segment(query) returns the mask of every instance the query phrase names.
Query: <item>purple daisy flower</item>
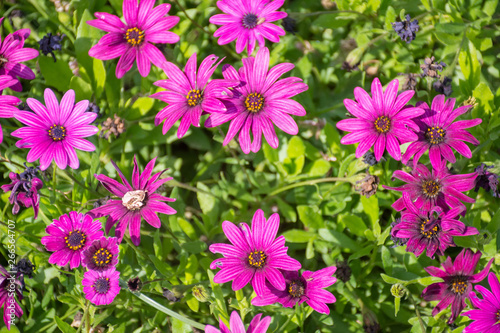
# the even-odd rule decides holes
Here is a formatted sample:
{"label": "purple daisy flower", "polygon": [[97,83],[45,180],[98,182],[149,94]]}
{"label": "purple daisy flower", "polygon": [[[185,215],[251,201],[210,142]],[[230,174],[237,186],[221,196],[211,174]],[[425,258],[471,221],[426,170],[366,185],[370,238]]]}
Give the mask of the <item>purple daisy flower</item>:
{"label": "purple daisy flower", "polygon": [[[30,48],[24,48],[24,42],[30,35],[30,29],[20,29],[6,36],[3,41],[0,39],[0,75],[8,75],[14,78],[21,78],[31,80],[35,78],[34,72],[27,66],[21,63],[35,58],[40,54],[37,50]],[[22,92],[22,87],[21,83],[17,81],[10,88],[15,91]],[[0,20],[0,26],[3,20],[2,17]]]}
{"label": "purple daisy flower", "polygon": [[119,17],[105,12],[95,12],[96,20],[87,21],[87,24],[110,33],[100,39],[97,45],[93,46],[89,51],[89,56],[103,60],[108,60],[120,57],[116,69],[116,77],[121,78],[133,65],[136,60],[140,76],[147,77],[152,63],[161,69],[166,61],[164,54],[152,43],[170,44],[177,43],[180,38],[174,33],[167,31],[176,25],[179,21],[179,16],[166,16],[171,8],[171,4],[161,4],[153,9],[156,0],[141,0],[139,4],[134,0],[123,0],[123,13],[126,24],[122,22]]}
{"label": "purple daisy flower", "polygon": [[[268,71],[269,63],[269,50],[261,47],[255,58],[251,57],[243,60],[243,66],[238,72],[230,65],[223,65],[223,75],[225,79],[241,82],[239,86],[233,88],[233,97],[224,102],[229,110],[222,113],[212,113],[205,123],[206,128],[218,126],[226,122],[231,121],[228,132],[222,144],[227,145],[240,130],[239,139],[242,150],[245,154],[259,151],[261,147],[262,133],[271,147],[277,148],[279,143],[273,124],[288,134],[294,135],[298,134],[298,126],[290,115],[304,116],[306,112],[302,105],[289,98],[309,89],[307,85],[299,78],[293,77],[277,80],[281,76],[295,67],[290,63],[278,64]],[[250,129],[253,135],[253,143],[250,137]]]}
{"label": "purple daisy flower", "polygon": [[171,215],[177,212],[162,201],[174,202],[175,199],[163,196],[155,192],[164,183],[173,179],[172,177],[158,179],[166,170],[157,173],[151,176],[155,164],[156,158],[149,162],[141,175],[135,155],[134,157],[134,167],[132,175],[132,187],[129,183],[121,171],[115,163],[111,161],[124,185],[102,174],[95,176],[108,191],[121,199],[117,200],[110,200],[103,206],[92,209],[91,212],[98,217],[109,215],[106,224],[106,234],[108,234],[113,226],[118,223],[115,230],[115,235],[118,239],[119,244],[122,240],[126,230],[130,224],[129,234],[133,243],[137,246],[140,244],[140,229],[142,217],[149,224],[156,228],[160,228],[161,222],[157,213]]}
{"label": "purple daisy flower", "polygon": [[412,157],[414,167],[422,155],[429,150],[429,157],[433,167],[437,168],[440,163],[442,157],[451,163],[455,163],[456,159],[451,148],[454,148],[458,153],[470,159],[472,155],[470,148],[463,141],[478,145],[479,141],[467,131],[464,129],[476,126],[483,121],[479,118],[469,120],[453,121],[458,117],[468,111],[473,105],[462,106],[454,110],[455,98],[450,98],[445,102],[445,95],[438,95],[433,100],[431,108],[424,102],[417,103],[416,106],[426,110],[424,114],[413,121],[419,126],[418,137],[418,141],[411,143],[404,154],[402,161],[405,165]]}
{"label": "purple daisy flower", "polygon": [[472,304],[476,309],[468,311],[462,314],[462,316],[466,316],[475,321],[470,324],[464,329],[463,333],[500,333],[500,284],[498,279],[494,273],[490,272],[488,276],[488,280],[491,290],[491,291],[477,284],[474,288],[482,295],[482,299],[478,298],[474,292],[470,292],[470,300]]}
{"label": "purple daisy flower", "polygon": [[197,56],[195,52],[189,59],[183,73],[178,67],[171,63],[166,63],[163,68],[169,79],[155,82],[155,85],[167,89],[167,91],[158,92],[150,96],[168,103],[168,106],[158,113],[155,118],[155,125],[158,126],[164,119],[163,134],[166,134],[173,124],[182,118],[177,134],[178,138],[183,137],[191,125],[198,127],[200,126],[200,119],[203,111],[209,113],[226,111],[226,106],[218,99],[226,99],[232,96],[231,91],[227,88],[236,86],[238,84],[232,81],[219,79],[208,82],[214,71],[223,59],[217,62],[218,57],[211,55],[205,58],[197,71]]}
{"label": "purple daisy flower", "polygon": [[265,292],[265,280],[269,281],[272,286],[279,290],[284,290],[286,286],[285,280],[279,269],[286,270],[298,270],[302,267],[299,262],[288,255],[284,236],[276,237],[279,226],[279,215],[275,213],[266,221],[263,210],[258,209],[253,217],[251,227],[244,223],[240,223],[240,228],[228,221],[223,221],[222,228],[225,235],[233,245],[219,243],[210,245],[209,249],[213,253],[220,253],[225,257],[214,260],[210,265],[211,269],[222,268],[214,277],[214,283],[224,283],[232,280],[232,290],[240,290],[251,281],[252,285],[258,296]]}
{"label": "purple daisy flower", "polygon": [[85,298],[95,305],[106,305],[111,304],[120,291],[119,280],[120,272],[115,270],[115,266],[105,271],[96,271],[90,270],[85,272],[82,282]]}
{"label": "purple daisy flower", "polygon": [[257,314],[252,320],[247,330],[246,330],[243,322],[241,318],[237,312],[233,311],[231,314],[229,324],[229,329],[221,320],[219,324],[220,330],[208,324],[205,328],[205,333],[266,333],[270,325],[271,321],[271,317],[267,316],[262,319],[261,320],[262,314]]}
{"label": "purple daisy flower", "polygon": [[28,167],[25,172],[19,174],[11,172],[9,176],[12,182],[11,184],[2,185],[0,188],[5,192],[12,191],[9,197],[9,201],[13,206],[12,213],[15,215],[19,213],[21,205],[27,208],[33,207],[34,211],[34,218],[36,221],[39,210],[40,194],[37,192],[43,187],[43,183],[40,179],[36,177],[37,173],[36,168]]}
{"label": "purple daisy flower", "polygon": [[112,267],[116,266],[118,259],[119,248],[115,237],[102,237],[99,239],[95,239],[83,252],[83,258],[82,265],[90,270],[98,271],[102,271],[110,269]]}
{"label": "purple daisy flower", "polygon": [[355,152],[356,158],[361,158],[373,145],[376,161],[380,160],[385,150],[396,160],[401,160],[400,144],[417,140],[417,136],[411,129],[418,131],[418,127],[412,120],[424,113],[423,109],[406,105],[414,94],[413,90],[404,91],[398,96],[399,81],[396,79],[390,82],[384,92],[379,79],[375,78],[372,83],[371,88],[372,98],[362,87],[355,87],[354,92],[356,102],[350,99],[345,99],[344,104],[349,113],[357,118],[346,119],[339,121],[336,126],[341,130],[351,132],[341,139],[341,143],[347,145],[360,142]]}
{"label": "purple daisy flower", "polygon": [[298,304],[305,302],[313,309],[320,313],[329,314],[330,310],[327,304],[336,302],[335,295],[323,289],[334,284],[337,280],[333,275],[337,269],[334,265],[314,272],[306,271],[301,274],[297,271],[290,272],[282,271],[286,282],[286,286],[285,290],[279,290],[273,287],[270,283],[266,283],[265,293],[252,299],[252,305],[257,306],[264,306],[276,303],[280,303],[285,307],[291,308]]}
{"label": "purple daisy flower", "polygon": [[[0,96],[0,118],[10,118],[14,117],[14,115],[18,110],[17,106],[21,103],[20,99],[16,97],[8,95],[3,95],[5,96]],[[12,86],[18,82],[18,80],[13,78],[8,75],[0,75],[0,94],[5,89]],[[0,144],[3,140],[3,134],[1,124],[0,125]]]}
{"label": "purple daisy flower", "polygon": [[461,206],[457,206],[445,213],[441,207],[435,206],[428,211],[418,209],[411,200],[410,196],[407,192],[403,192],[403,199],[406,209],[402,213],[401,222],[395,225],[392,230],[391,235],[396,238],[408,239],[406,251],[414,253],[417,257],[421,255],[425,249],[428,257],[433,258],[435,253],[442,256],[448,247],[454,247],[453,236],[466,236],[480,234],[476,228],[466,226],[455,218],[465,209]]}
{"label": "purple daisy flower", "polygon": [[265,44],[265,38],[275,43],[280,42],[280,36],[285,36],[285,31],[279,26],[269,23],[285,18],[288,13],[276,11],[284,4],[284,0],[276,0],[272,1],[264,0],[222,0],[217,2],[218,8],[225,13],[212,16],[209,21],[213,24],[222,26],[215,31],[214,37],[219,37],[218,42],[219,45],[227,44],[236,39],[236,52],[241,53],[246,47],[249,55],[253,52],[257,40],[261,49]]}
{"label": "purple daisy flower", "polygon": [[[408,192],[412,201],[414,201],[416,207],[425,211],[430,211],[433,206],[440,206],[445,212],[457,206],[466,207],[461,201],[472,203],[476,201],[462,193],[471,190],[474,186],[477,173],[464,174],[454,175],[450,174],[445,161],[443,160],[438,168],[433,169],[431,173],[423,164],[419,163],[410,174],[401,170],[396,170],[393,175],[393,179],[396,178],[408,183],[399,187],[391,187],[383,185],[383,188],[403,192]],[[403,210],[405,206],[403,198],[399,198],[392,206],[395,210],[399,211]],[[464,215],[465,209],[462,213]]]}
{"label": "purple daisy flower", "polygon": [[23,284],[15,275],[11,275],[4,267],[0,266],[0,310],[3,305],[4,311],[3,318],[5,323],[8,330],[10,330],[11,324],[14,324],[14,320],[16,316],[19,318],[23,315],[23,311],[19,304],[19,303],[23,298],[22,292]]}
{"label": "purple daisy flower", "polygon": [[442,278],[445,282],[435,283],[431,284],[423,290],[422,296],[425,301],[440,301],[433,310],[432,315],[434,316],[446,308],[451,304],[451,316],[447,323],[453,323],[462,310],[466,307],[465,299],[468,298],[472,289],[472,284],[482,281],[487,275],[494,259],[492,258],[480,273],[473,275],[475,269],[481,256],[481,252],[474,253],[468,249],[463,249],[453,263],[451,257],[447,257],[446,261],[442,265],[444,271],[436,267],[430,266],[424,269],[432,276]]}
{"label": "purple daisy flower", "polygon": [[54,159],[59,169],[65,169],[67,165],[76,170],[79,166],[79,161],[74,148],[85,151],[95,151],[95,147],[92,143],[82,138],[92,136],[98,132],[98,128],[90,124],[96,119],[97,114],[90,112],[86,112],[89,103],[86,99],[75,104],[75,94],[74,90],[68,90],[62,98],[60,105],[52,90],[47,88],[44,94],[45,106],[35,99],[27,98],[27,105],[35,112],[19,111],[14,114],[15,118],[27,126],[15,130],[11,135],[22,139],[16,142],[16,146],[20,148],[31,148],[27,156],[27,161],[31,163],[40,159],[40,170],[46,170]]}
{"label": "purple daisy flower", "polygon": [[95,240],[103,236],[102,226],[99,220],[94,220],[91,215],[84,214],[72,211],[59,217],[59,220],[54,219],[52,224],[46,227],[46,232],[50,235],[42,237],[41,242],[48,251],[54,252],[49,259],[49,264],[56,264],[60,266],[64,266],[69,263],[71,269],[78,268],[83,260],[83,252],[87,246]]}

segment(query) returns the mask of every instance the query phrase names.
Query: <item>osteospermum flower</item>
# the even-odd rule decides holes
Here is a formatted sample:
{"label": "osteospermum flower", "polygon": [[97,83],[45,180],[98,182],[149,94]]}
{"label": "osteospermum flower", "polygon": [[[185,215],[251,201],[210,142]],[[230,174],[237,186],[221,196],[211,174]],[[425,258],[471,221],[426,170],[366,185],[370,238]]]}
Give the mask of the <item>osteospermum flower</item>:
{"label": "osteospermum flower", "polygon": [[297,270],[301,268],[301,263],[287,255],[287,249],[284,236],[276,237],[279,226],[279,215],[275,213],[266,221],[263,210],[258,209],[253,217],[251,227],[244,223],[240,223],[240,228],[228,221],[223,221],[222,228],[232,245],[218,243],[210,245],[209,249],[213,253],[220,253],[225,257],[214,260],[210,265],[210,269],[221,268],[214,278],[215,283],[224,283],[232,280],[232,290],[240,290],[251,281],[252,285],[258,296],[265,292],[265,285],[266,279],[274,287],[279,290],[284,290],[286,286],[285,280],[279,269],[286,270]]}
{"label": "osteospermum flower", "polygon": [[[0,37],[0,75],[8,75],[14,78],[21,78],[31,80],[35,78],[34,72],[27,66],[21,63],[35,58],[40,54],[37,50],[30,48],[24,48],[24,42],[30,35],[30,29],[20,29],[6,36],[2,42]],[[22,86],[20,82],[16,82],[11,87],[12,90],[17,91],[22,91]],[[0,20],[0,26],[3,20],[3,16]]]}
{"label": "osteospermum flower", "polygon": [[468,105],[462,106],[454,110],[455,98],[450,98],[445,102],[445,95],[438,95],[433,100],[431,108],[424,102],[417,103],[416,106],[426,110],[424,114],[413,121],[419,126],[418,137],[418,141],[411,143],[407,149],[403,157],[402,162],[406,164],[412,157],[414,167],[422,155],[429,150],[429,157],[432,165],[435,169],[443,158],[452,163],[456,163],[456,159],[451,148],[453,148],[462,155],[468,158],[472,157],[471,150],[463,141],[478,145],[479,141],[467,131],[465,129],[478,125],[483,121],[479,118],[469,120],[453,121],[459,116],[468,111],[473,105]]}
{"label": "osteospermum flower", "polygon": [[117,239],[114,237],[105,238],[107,237],[102,237],[93,241],[83,252],[83,259],[82,264],[90,270],[98,271],[102,271],[110,269],[112,267],[116,266],[118,259],[119,247],[118,249]]}
{"label": "osteospermum flower", "polygon": [[[0,118],[12,118],[18,110],[17,106],[21,103],[20,99],[16,97],[8,95],[0,96]],[[0,95],[2,90],[12,86],[18,82],[17,80],[8,75],[0,75]],[[0,125],[0,144],[3,140],[3,134],[1,124]]]}
{"label": "osteospermum flower", "polygon": [[79,160],[74,149],[86,151],[92,151],[96,149],[94,145],[83,138],[91,136],[98,132],[98,127],[90,125],[96,118],[98,114],[87,112],[88,101],[84,100],[75,104],[75,94],[74,90],[68,90],[62,98],[60,105],[52,90],[47,88],[44,94],[45,106],[35,99],[27,98],[27,105],[35,112],[23,111],[17,111],[13,116],[26,126],[15,130],[11,135],[22,139],[16,142],[16,146],[20,148],[31,148],[26,157],[28,162],[33,162],[40,159],[40,170],[47,169],[53,159],[59,169],[65,169],[67,165],[76,170],[79,166]]}
{"label": "osteospermum flower", "polygon": [[[391,187],[383,185],[383,188],[403,192],[408,192],[412,201],[414,201],[416,207],[425,211],[429,211],[434,206],[439,206],[445,211],[458,206],[466,207],[462,202],[472,203],[476,201],[462,193],[474,188],[475,180],[477,173],[463,174],[454,175],[450,174],[445,161],[443,160],[438,168],[433,169],[431,173],[424,165],[419,163],[410,174],[401,170],[397,170],[393,173],[393,177],[402,180],[408,184],[398,187]],[[404,210],[405,206],[403,198],[398,198],[391,207],[398,211]]]}
{"label": "osteospermum flower", "polygon": [[329,314],[330,310],[327,304],[336,302],[335,295],[323,289],[334,284],[337,280],[333,275],[337,269],[334,265],[314,272],[306,271],[301,274],[297,271],[292,272],[282,271],[286,282],[286,286],[285,290],[279,290],[275,288],[270,284],[266,283],[265,293],[252,299],[252,305],[257,306],[261,306],[270,305],[279,302],[285,307],[291,308],[298,304],[305,302],[313,309],[320,313]]}
{"label": "osteospermum flower", "polygon": [[105,271],[96,271],[90,270],[85,272],[82,282],[85,298],[95,305],[106,305],[111,304],[120,291],[119,280],[120,272],[113,267]]}
{"label": "osteospermum flower", "polygon": [[[224,102],[229,110],[223,113],[212,113],[205,123],[205,127],[214,127],[231,120],[228,132],[222,144],[227,145],[239,131],[239,140],[242,151],[247,155],[250,151],[257,152],[261,147],[262,133],[271,147],[277,148],[279,143],[273,124],[288,134],[295,135],[299,132],[297,125],[290,115],[304,116],[306,112],[302,105],[289,98],[309,89],[307,85],[299,78],[293,77],[277,80],[280,76],[294,68],[292,63],[283,63],[275,66],[268,71],[269,61],[269,49],[261,48],[257,53],[256,57],[244,59],[242,68],[237,72],[231,65],[224,65],[223,70],[224,79],[233,80],[241,83],[238,87],[233,88],[233,97]],[[253,143],[250,137],[250,129],[253,135]]]}
{"label": "osteospermum flower", "polygon": [[14,324],[14,320],[16,316],[19,318],[23,315],[23,311],[19,304],[20,300],[24,299],[23,298],[22,291],[22,283],[15,275],[11,275],[4,267],[0,266],[0,310],[3,305],[3,316],[4,322],[8,330],[10,330],[11,324]]}
{"label": "osteospermum flower", "polygon": [[433,317],[445,309],[451,304],[451,316],[447,323],[453,323],[462,310],[466,307],[465,299],[468,298],[472,290],[472,284],[482,281],[487,275],[493,261],[493,257],[479,274],[473,274],[481,256],[481,252],[474,253],[468,249],[463,249],[454,261],[449,256],[442,265],[444,270],[431,266],[424,269],[431,275],[443,279],[443,282],[431,284],[423,290],[422,296],[425,301],[440,301],[432,311]]}
{"label": "osteospermum flower", "polygon": [[356,157],[360,159],[373,145],[376,161],[380,160],[385,150],[396,160],[401,160],[400,144],[417,140],[417,135],[410,129],[419,130],[417,126],[412,119],[424,113],[423,109],[406,105],[414,94],[413,90],[404,91],[398,96],[399,81],[396,79],[390,82],[384,93],[379,78],[374,78],[371,88],[372,98],[360,87],[354,88],[354,94],[356,101],[345,99],[344,104],[349,113],[357,118],[346,119],[339,121],[336,126],[341,130],[351,132],[341,139],[341,143],[346,145],[360,142],[355,153]]}
{"label": "osteospermum flower", "polygon": [[121,199],[117,200],[110,200],[103,206],[92,209],[91,212],[99,217],[108,215],[105,229],[107,234],[116,223],[115,235],[120,243],[130,223],[129,233],[132,241],[136,246],[140,244],[140,229],[142,217],[152,226],[160,229],[161,223],[157,213],[172,215],[177,212],[163,201],[173,202],[176,200],[161,195],[155,192],[161,185],[174,178],[170,177],[158,179],[166,170],[157,173],[151,176],[152,171],[154,167],[156,159],[151,160],[141,174],[137,163],[136,157],[134,155],[134,167],[132,175],[132,185],[127,181],[122,172],[115,163],[111,161],[123,183],[123,185],[113,179],[101,174],[95,176],[108,191]]}
{"label": "osteospermum flower", "polygon": [[19,213],[21,205],[27,208],[33,207],[34,211],[34,218],[36,221],[39,210],[40,195],[38,192],[43,186],[43,182],[37,176],[37,169],[33,167],[27,167],[26,171],[19,174],[12,172],[9,173],[9,177],[13,183],[9,184],[3,185],[0,188],[5,192],[11,191],[9,198],[9,202],[13,205],[12,212],[15,215]]}
{"label": "osteospermum flower", "polygon": [[500,282],[494,273],[490,272],[488,276],[488,280],[491,290],[491,291],[479,285],[474,286],[475,290],[481,294],[482,299],[478,298],[474,292],[471,292],[470,299],[471,303],[476,309],[468,311],[462,314],[462,316],[467,316],[474,321],[463,330],[463,333],[500,333]]}
{"label": "osteospermum flower", "polygon": [[396,238],[401,239],[408,239],[406,251],[414,253],[417,257],[421,255],[425,249],[428,257],[433,258],[435,253],[442,256],[448,247],[454,247],[453,236],[466,236],[480,234],[476,228],[466,226],[455,218],[464,210],[463,206],[457,206],[445,213],[440,206],[434,206],[428,211],[418,209],[411,200],[410,196],[407,192],[403,192],[403,199],[406,209],[402,213],[401,222],[395,225],[392,230],[391,235]]}
{"label": "osteospermum flower", "polygon": [[209,19],[210,23],[223,26],[215,31],[214,36],[219,37],[218,44],[221,45],[227,44],[236,39],[236,52],[240,53],[247,47],[248,54],[252,54],[257,40],[260,47],[264,47],[266,38],[275,43],[280,42],[280,36],[285,36],[285,31],[280,27],[270,23],[286,17],[288,13],[275,11],[284,4],[284,0],[265,1],[259,0],[222,0],[217,2],[218,8],[226,14],[216,14]]}
{"label": "osteospermum flower", "polygon": [[108,60],[120,57],[116,69],[116,77],[121,78],[133,65],[136,60],[140,76],[147,77],[150,71],[151,62],[156,66],[161,68],[166,61],[165,57],[161,51],[151,43],[171,44],[179,42],[179,36],[169,30],[179,22],[179,16],[166,16],[171,8],[171,4],[161,4],[153,9],[156,0],[141,0],[139,4],[134,0],[123,0],[123,15],[126,23],[124,23],[116,16],[108,13],[100,12],[94,13],[97,19],[86,22],[90,25],[109,33],[100,39],[97,45],[93,46],[89,51],[89,56],[103,60]]}
{"label": "osteospermum flower", "polygon": [[205,328],[205,333],[266,333],[268,329],[271,322],[271,317],[267,316],[262,319],[261,320],[262,314],[257,314],[252,320],[247,330],[246,330],[243,322],[241,318],[237,312],[233,311],[231,314],[229,324],[229,328],[220,320],[220,330],[208,324]]}
{"label": "osteospermum flower", "polygon": [[95,240],[103,236],[102,226],[99,220],[94,220],[91,215],[83,214],[72,211],[67,214],[60,216],[58,220],[54,219],[52,224],[46,227],[46,232],[50,235],[42,237],[41,242],[48,251],[54,252],[49,258],[49,263],[64,266],[69,263],[71,269],[78,268],[83,260],[83,252],[87,246]]}
{"label": "osteospermum flower", "polygon": [[219,79],[208,82],[210,78],[220,62],[216,56],[210,55],[204,59],[197,71],[197,56],[195,52],[189,59],[183,73],[178,67],[171,63],[166,63],[163,68],[169,79],[155,82],[155,85],[167,89],[167,91],[158,92],[150,96],[168,103],[168,106],[158,113],[155,118],[155,125],[159,125],[165,119],[162,131],[164,135],[178,120],[182,118],[177,133],[179,138],[183,137],[191,125],[198,127],[200,126],[200,118],[203,111],[209,113],[226,111],[226,107],[219,99],[228,99],[232,94],[228,88],[237,85],[237,82]]}

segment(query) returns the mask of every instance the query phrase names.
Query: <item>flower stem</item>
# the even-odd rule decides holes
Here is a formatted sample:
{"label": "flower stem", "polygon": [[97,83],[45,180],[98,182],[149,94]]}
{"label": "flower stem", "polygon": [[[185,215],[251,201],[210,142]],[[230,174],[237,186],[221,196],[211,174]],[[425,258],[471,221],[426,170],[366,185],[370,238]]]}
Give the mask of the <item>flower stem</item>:
{"label": "flower stem", "polygon": [[418,306],[414,300],[409,290],[407,290],[407,294],[409,295],[410,300],[412,304],[415,308],[415,312],[418,318],[419,322],[422,332],[423,333],[427,332],[426,331],[425,325],[421,317],[420,313],[418,309]]}
{"label": "flower stem", "polygon": [[320,183],[331,182],[350,182],[349,178],[339,177],[330,177],[326,178],[323,178],[310,180],[299,182],[292,184],[279,188],[276,189],[269,194],[269,196],[274,196],[282,192],[298,187],[312,185]]}

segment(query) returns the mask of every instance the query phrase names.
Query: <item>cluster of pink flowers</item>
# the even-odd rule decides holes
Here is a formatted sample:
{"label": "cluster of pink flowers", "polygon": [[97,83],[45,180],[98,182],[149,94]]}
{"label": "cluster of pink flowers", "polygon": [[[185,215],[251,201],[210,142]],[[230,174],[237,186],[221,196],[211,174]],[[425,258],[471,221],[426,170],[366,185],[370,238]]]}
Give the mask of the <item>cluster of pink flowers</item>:
{"label": "cluster of pink flowers", "polygon": [[[356,152],[356,157],[362,157],[373,145],[375,158],[379,162],[385,150],[396,160],[400,160],[413,170],[409,173],[398,169],[392,176],[407,183],[398,187],[382,186],[386,189],[402,192],[402,197],[395,201],[392,207],[401,213],[401,219],[393,226],[391,234],[397,240],[399,245],[406,244],[406,250],[419,256],[425,251],[431,259],[436,255],[443,256],[446,248],[456,246],[452,237],[476,235],[480,232],[475,228],[465,224],[457,219],[466,213],[464,202],[471,203],[476,201],[462,193],[475,188],[478,172],[466,174],[452,174],[445,163],[456,161],[452,148],[467,158],[473,157],[471,151],[464,141],[476,145],[480,142],[465,129],[481,124],[481,119],[464,120],[456,121],[457,117],[466,113],[472,106],[468,105],[455,108],[455,99],[451,98],[446,101],[444,94],[435,97],[430,108],[425,102],[418,102],[415,106],[407,105],[415,91],[406,91],[398,95],[398,80],[391,81],[384,92],[378,78],[374,78],[371,90],[372,96],[359,87],[354,90],[355,100],[345,99],[344,103],[352,118],[339,121],[336,126],[342,130],[352,132],[341,138],[341,143],[348,144],[359,143]],[[433,316],[451,305],[452,314],[448,323],[452,323],[466,306],[465,299],[469,298],[472,288],[472,283],[477,283],[486,277],[493,259],[480,274],[472,275],[481,256],[480,252],[474,253],[464,249],[456,259],[453,265],[450,256],[443,265],[444,272],[435,267],[426,267],[427,273],[443,279],[445,282],[432,284],[423,291],[422,297],[427,301],[436,300],[440,301],[433,311]],[[432,171],[418,161],[428,151]],[[400,146],[405,143],[410,143],[402,156]]]}

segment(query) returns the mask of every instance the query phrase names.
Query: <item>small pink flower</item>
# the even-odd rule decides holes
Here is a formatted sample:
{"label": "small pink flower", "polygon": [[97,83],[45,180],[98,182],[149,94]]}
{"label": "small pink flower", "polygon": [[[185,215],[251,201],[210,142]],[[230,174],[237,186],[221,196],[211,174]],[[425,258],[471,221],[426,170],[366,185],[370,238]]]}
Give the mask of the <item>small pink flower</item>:
{"label": "small pink flower", "polygon": [[119,280],[120,272],[113,267],[104,271],[94,271],[90,270],[84,273],[84,277],[82,281],[83,289],[86,299],[93,303],[95,305],[106,305],[111,304],[120,291]]}
{"label": "small pink flower", "polygon": [[205,328],[205,333],[266,333],[270,325],[271,321],[271,316],[266,316],[261,321],[262,314],[256,315],[252,320],[247,330],[246,330],[243,322],[241,318],[237,312],[233,311],[231,314],[229,324],[229,329],[221,320],[219,324],[220,330],[208,324]]}

